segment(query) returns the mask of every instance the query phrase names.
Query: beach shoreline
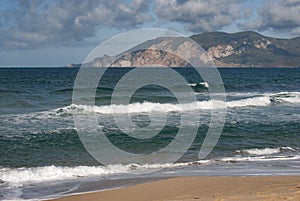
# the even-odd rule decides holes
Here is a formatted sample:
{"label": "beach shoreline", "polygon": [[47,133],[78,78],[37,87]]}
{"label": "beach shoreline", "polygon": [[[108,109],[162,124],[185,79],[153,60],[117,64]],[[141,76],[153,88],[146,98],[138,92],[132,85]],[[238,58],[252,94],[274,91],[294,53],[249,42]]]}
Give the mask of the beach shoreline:
{"label": "beach shoreline", "polygon": [[172,201],[209,200],[241,200],[245,201],[249,200],[270,200],[274,201],[285,200],[291,200],[300,201],[300,176],[192,176],[188,177],[174,177],[126,187],[96,192],[73,195],[55,199],[51,201],[77,201],[81,200],[90,201],[100,201],[104,200],[115,201],[120,200],[127,201],[141,201],[148,200]]}

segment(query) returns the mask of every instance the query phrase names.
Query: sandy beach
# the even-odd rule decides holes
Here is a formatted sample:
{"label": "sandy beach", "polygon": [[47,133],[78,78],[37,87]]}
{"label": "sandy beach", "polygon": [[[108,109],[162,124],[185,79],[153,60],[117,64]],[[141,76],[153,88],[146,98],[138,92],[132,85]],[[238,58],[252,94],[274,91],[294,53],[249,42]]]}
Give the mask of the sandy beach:
{"label": "sandy beach", "polygon": [[207,200],[224,201],[228,200],[245,201],[255,200],[278,201],[287,200],[296,201],[300,201],[300,176],[233,176],[229,177],[179,177],[162,180],[123,188],[104,191],[93,193],[89,193],[77,195],[57,199],[54,201],[78,201],[82,200],[89,201],[151,201],[180,201],[203,200]]}

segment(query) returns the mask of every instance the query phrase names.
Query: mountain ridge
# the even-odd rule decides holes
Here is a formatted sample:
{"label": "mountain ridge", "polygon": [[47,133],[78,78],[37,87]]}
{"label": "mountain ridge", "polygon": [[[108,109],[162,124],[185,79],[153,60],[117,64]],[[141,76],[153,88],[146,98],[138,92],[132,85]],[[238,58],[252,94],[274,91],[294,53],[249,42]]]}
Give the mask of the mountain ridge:
{"label": "mountain ridge", "polygon": [[[212,32],[199,34],[190,36],[191,38],[204,48],[206,51],[210,51],[215,54],[215,62],[219,62],[228,65],[232,64],[238,66],[242,66],[267,67],[271,66],[278,67],[299,67],[300,59],[300,37],[296,37],[291,39],[285,39],[268,37],[253,31],[247,31],[243,32],[232,33],[218,32]],[[225,56],[218,56],[218,51],[221,52],[225,49],[219,46],[228,46],[228,45],[232,47],[232,54]]]}
{"label": "mountain ridge", "polygon": [[[243,32],[232,33],[220,32],[209,32],[192,35],[193,36],[188,37],[197,43],[206,51],[205,54],[201,55],[201,60],[212,62],[218,67],[300,67],[300,37],[296,37],[291,39],[272,38],[253,31],[245,31]],[[144,42],[124,52],[120,55],[112,56],[105,55],[101,57],[96,58],[91,62],[85,65],[93,67],[107,67],[106,65],[111,64],[112,67],[127,67],[150,66],[154,65],[172,67],[186,67],[191,65],[187,61],[176,55],[186,55],[188,58],[197,53],[198,48],[194,45],[182,40],[182,43],[178,43],[181,37],[175,38],[161,37]]]}

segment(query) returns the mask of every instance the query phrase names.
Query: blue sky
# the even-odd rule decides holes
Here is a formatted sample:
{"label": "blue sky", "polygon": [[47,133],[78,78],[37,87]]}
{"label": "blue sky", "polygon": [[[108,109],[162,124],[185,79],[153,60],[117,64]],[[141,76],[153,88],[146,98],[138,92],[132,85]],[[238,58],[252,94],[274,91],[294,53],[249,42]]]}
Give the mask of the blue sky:
{"label": "blue sky", "polygon": [[81,63],[89,53],[93,49],[103,41],[119,33],[138,28],[162,28],[174,30],[188,36],[194,34],[210,31],[238,32],[247,30],[256,31],[268,36],[287,38],[300,36],[300,0],[173,0],[128,0],[124,1],[118,0],[105,1],[101,0],[47,0],[43,1],[39,0],[1,0],[0,5],[0,66],[61,66],[71,63]]}

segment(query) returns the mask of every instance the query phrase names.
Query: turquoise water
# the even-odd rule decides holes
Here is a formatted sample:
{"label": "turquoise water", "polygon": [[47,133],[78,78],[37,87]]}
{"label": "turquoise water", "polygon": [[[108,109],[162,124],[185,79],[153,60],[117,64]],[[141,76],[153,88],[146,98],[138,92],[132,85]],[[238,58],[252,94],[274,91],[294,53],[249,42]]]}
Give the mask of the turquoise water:
{"label": "turquoise water", "polygon": [[[11,69],[0,69],[0,199],[14,199],[20,197],[24,199],[41,198],[47,196],[52,196],[58,192],[67,192],[90,179],[99,180],[104,178],[133,177],[132,172],[137,171],[142,172],[151,169],[168,168],[152,175],[184,175],[188,174],[199,175],[229,175],[236,174],[240,175],[259,174],[300,174],[300,164],[300,108],[300,69],[280,69],[276,68],[264,69],[247,68],[239,69],[229,68],[219,69],[226,91],[227,114],[222,134],[215,148],[207,158],[199,161],[198,154],[209,126],[212,110],[219,110],[215,105],[210,104],[208,89],[214,83],[205,83],[197,73],[191,68],[180,68],[176,69],[189,83],[198,99],[196,103],[188,103],[187,107],[182,107],[183,112],[193,117],[197,112],[201,111],[201,118],[196,138],[186,153],[174,164],[165,164],[162,160],[161,164],[108,164],[104,166],[92,157],[84,147],[79,138],[75,127],[72,114],[95,112],[101,129],[112,143],[122,149],[133,154],[154,152],[168,145],[175,137],[180,125],[179,103],[172,93],[164,88],[154,85],[149,85],[141,88],[131,97],[129,105],[115,105],[115,115],[123,116],[125,107],[129,112],[134,123],[141,127],[146,127],[151,123],[148,115],[152,107],[156,108],[156,117],[158,121],[163,120],[164,115],[167,115],[167,122],[164,128],[158,135],[146,140],[142,140],[130,137],[119,130],[113,119],[110,106],[112,93],[116,84],[130,69],[115,68],[108,71],[98,85],[95,102],[96,106],[92,108],[81,105],[72,105],[72,96],[74,81],[79,69],[55,68],[25,68]],[[181,86],[176,83],[172,83],[172,87],[180,90]],[[134,133],[128,125],[127,131]],[[47,190],[41,189],[43,185],[47,186]]]}

